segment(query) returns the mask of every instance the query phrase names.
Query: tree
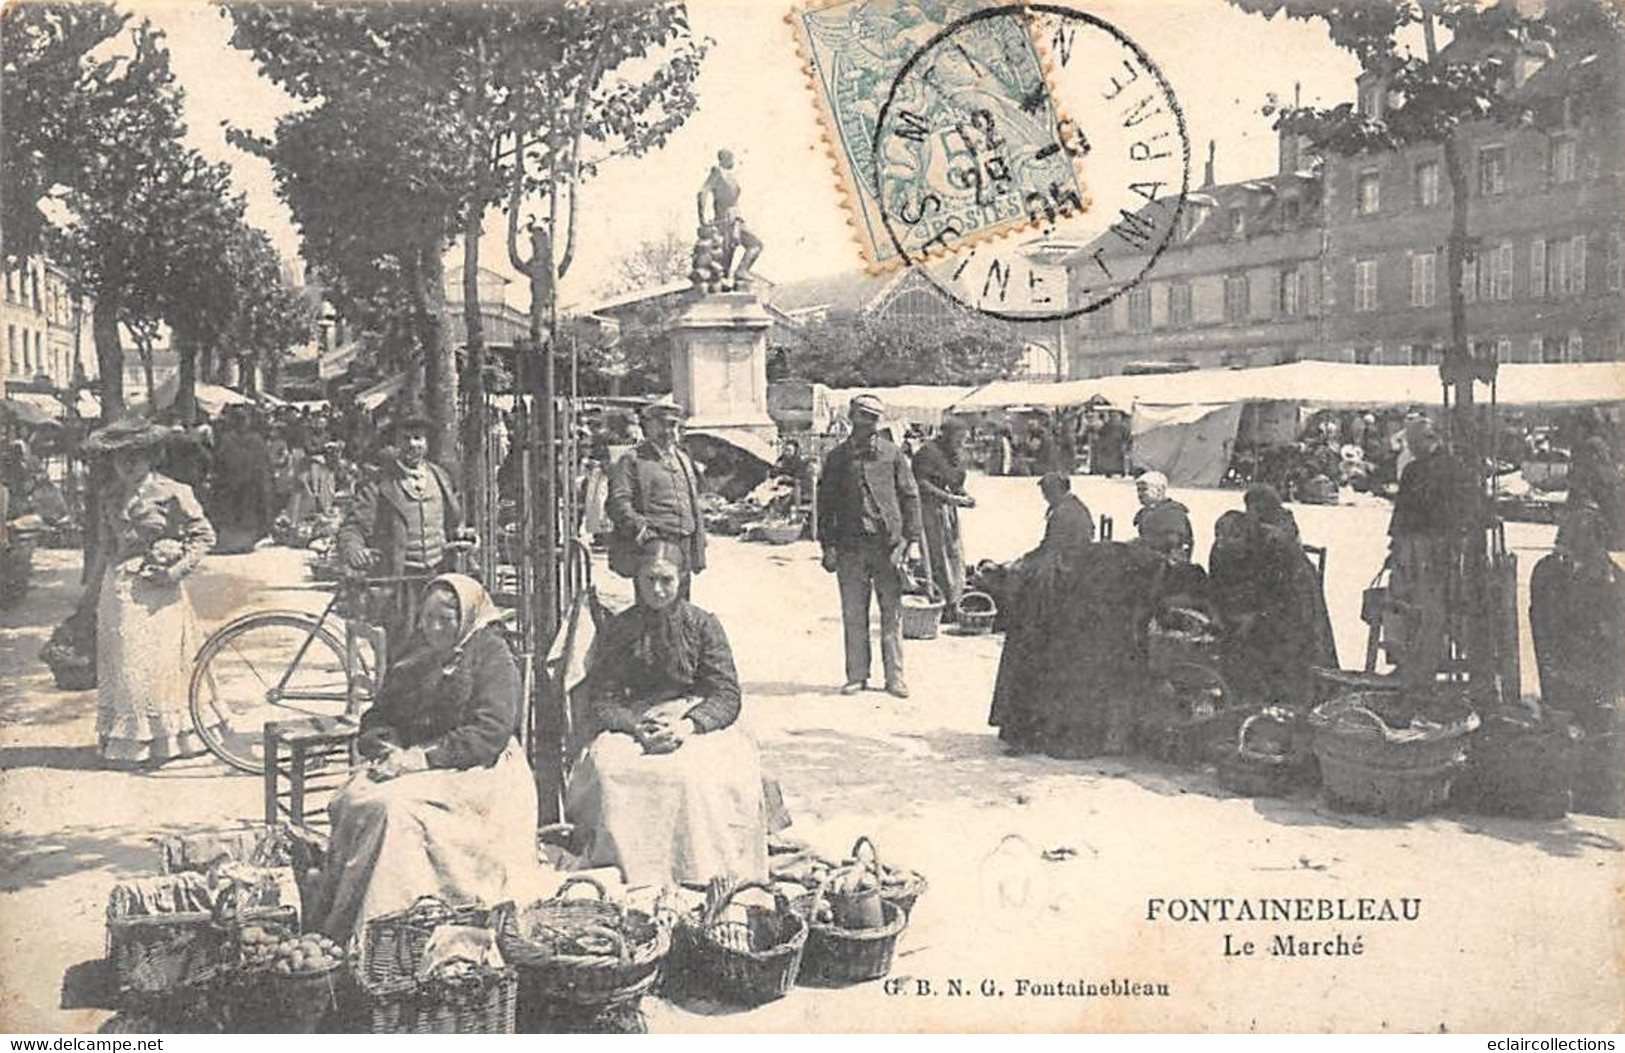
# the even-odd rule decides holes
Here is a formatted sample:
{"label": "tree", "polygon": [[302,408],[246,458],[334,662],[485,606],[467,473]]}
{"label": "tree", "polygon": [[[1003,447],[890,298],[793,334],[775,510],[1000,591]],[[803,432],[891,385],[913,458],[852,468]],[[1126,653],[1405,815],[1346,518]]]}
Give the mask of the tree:
{"label": "tree", "polygon": [[600,289],[600,295],[607,297],[654,288],[687,279],[692,266],[693,238],[685,236],[676,228],[667,228],[655,237],[647,238],[613,260],[610,276]]}
{"label": "tree", "polygon": [[[1618,121],[1618,63],[1622,14],[1611,0],[1550,0],[1534,14],[1509,1],[1488,7],[1475,0],[1230,0],[1236,7],[1261,15],[1323,22],[1334,44],[1352,53],[1361,64],[1363,78],[1380,93],[1381,107],[1290,108],[1279,115],[1277,129],[1304,135],[1318,147],[1344,156],[1435,143],[1440,149],[1450,193],[1451,216],[1446,275],[1450,301],[1450,340],[1440,374],[1456,395],[1448,434],[1453,451],[1482,476],[1486,455],[1474,406],[1473,382],[1494,377],[1495,361],[1475,358],[1468,342],[1463,271],[1473,249],[1469,231],[1470,186],[1461,133],[1466,126],[1489,120],[1516,127],[1535,124],[1537,101],[1517,88],[1513,65],[1527,55],[1566,64],[1568,105],[1581,109],[1597,105],[1609,120]],[[1493,505],[1482,500],[1469,512],[1460,559],[1451,560],[1451,595],[1466,597],[1465,625],[1455,642],[1465,653],[1474,686],[1483,689],[1494,682],[1500,645],[1488,590],[1491,570],[1485,529],[1493,517]],[[1419,32],[1423,48],[1418,54],[1404,42]],[[1537,115],[1553,123],[1561,120],[1561,109]],[[1573,61],[1603,49],[1603,61]],[[1440,31],[1449,32],[1451,40],[1441,47]]]}
{"label": "tree", "polygon": [[787,340],[787,365],[792,375],[837,387],[914,383],[948,385],[978,384],[1012,376],[1020,365],[1024,342],[1016,326],[973,312],[944,307],[942,316],[924,319],[876,313],[838,316],[797,329]]}

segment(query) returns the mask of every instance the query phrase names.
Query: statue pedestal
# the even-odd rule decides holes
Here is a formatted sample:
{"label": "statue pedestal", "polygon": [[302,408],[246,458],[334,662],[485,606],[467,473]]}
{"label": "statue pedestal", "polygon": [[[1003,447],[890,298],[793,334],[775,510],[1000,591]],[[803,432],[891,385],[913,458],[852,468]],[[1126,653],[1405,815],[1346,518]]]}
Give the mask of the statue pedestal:
{"label": "statue pedestal", "polygon": [[756,296],[748,292],[706,293],[686,303],[669,321],[674,396],[688,410],[687,428],[744,432],[776,449],[777,427],[767,413],[766,348],[771,319]]}

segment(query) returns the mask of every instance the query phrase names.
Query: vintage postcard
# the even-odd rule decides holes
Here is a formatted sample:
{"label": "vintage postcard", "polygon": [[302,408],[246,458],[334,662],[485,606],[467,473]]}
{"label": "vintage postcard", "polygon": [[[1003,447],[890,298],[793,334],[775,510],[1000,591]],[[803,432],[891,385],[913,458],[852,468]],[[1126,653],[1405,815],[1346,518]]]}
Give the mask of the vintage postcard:
{"label": "vintage postcard", "polygon": [[1619,706],[1625,699],[1625,352],[1621,306],[1621,10],[1610,0],[1319,3],[1306,0],[432,0],[22,0],[0,10],[0,245],[5,275],[0,432],[0,1027],[21,1034],[988,1033],[1613,1033],[1622,1024]]}

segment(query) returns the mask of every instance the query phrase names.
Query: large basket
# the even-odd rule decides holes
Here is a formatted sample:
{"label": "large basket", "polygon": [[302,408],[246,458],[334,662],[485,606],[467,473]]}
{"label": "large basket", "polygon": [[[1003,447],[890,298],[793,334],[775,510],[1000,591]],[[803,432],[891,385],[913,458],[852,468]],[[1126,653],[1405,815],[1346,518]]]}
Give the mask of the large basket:
{"label": "large basket", "polygon": [[955,632],[964,635],[979,635],[991,632],[998,613],[996,601],[987,593],[973,590],[965,592],[955,604],[956,622]]}
{"label": "large basket", "polygon": [[[680,922],[674,953],[680,957],[682,966],[674,965],[673,971],[683,974],[685,980],[726,1001],[747,1005],[761,1004],[784,996],[797,981],[808,938],[808,924],[781,893],[758,881],[739,884],[717,905],[713,917]],[[758,925],[723,919],[720,915],[738,892],[758,888],[774,896],[774,911],[757,914]]]}
{"label": "large basket", "polygon": [[297,925],[297,910],[291,906],[249,908],[229,920],[207,910],[153,915],[109,916],[107,920],[107,955],[119,994],[129,997],[162,996],[215,981],[237,965],[237,932],[244,923],[272,923],[292,927]]}
{"label": "large basket", "polygon": [[1478,716],[1469,709],[1451,724],[1427,728],[1393,729],[1366,704],[1381,700],[1369,693],[1355,692],[1319,705],[1311,712],[1310,721],[1315,730],[1313,749],[1319,761],[1326,798],[1335,807],[1399,818],[1410,818],[1432,811],[1444,802],[1465,758],[1466,736],[1478,727]]}
{"label": "large basket", "polygon": [[786,545],[800,540],[804,532],[804,525],[798,521],[793,522],[766,522],[757,526],[754,532],[757,538],[771,545]]}
{"label": "large basket", "polygon": [[57,688],[66,691],[86,691],[95,689],[98,683],[97,668],[93,661],[67,663],[65,662],[49,665]]}
{"label": "large basket", "polygon": [[324,970],[285,975],[265,972],[243,972],[234,977],[229,989],[231,1008],[228,1028],[235,1033],[275,1033],[312,1034],[320,1032],[342,1003],[352,976],[342,962]]}
{"label": "large basket", "polygon": [[920,896],[926,891],[928,884],[924,876],[914,871],[886,866],[880,861],[877,850],[871,839],[861,835],[854,844],[850,854],[853,859],[869,868],[876,876],[880,885],[880,895],[883,900],[899,907],[906,915],[911,913]]}
{"label": "large basket", "polygon": [[362,977],[366,983],[375,987],[397,981],[414,979],[425,948],[434,929],[442,925],[453,925],[489,928],[494,911],[478,904],[450,905],[435,896],[421,897],[408,909],[369,920],[364,931],[361,958]]}
{"label": "large basket", "polygon": [[539,923],[533,912],[526,920],[531,933],[524,933],[518,910],[511,903],[497,910],[497,942],[505,960],[518,971],[520,1005],[526,1014],[546,1014],[559,1008],[600,1010],[635,1003],[657,983],[670,946],[670,928],[642,911],[619,911],[609,922],[573,924],[568,930],[546,918]]}
{"label": "large basket", "polygon": [[517,984],[515,970],[480,968],[454,981],[434,974],[423,980],[401,979],[376,985],[362,982],[369,1009],[369,1031],[373,1034],[514,1034],[517,997]]}
{"label": "large basket", "polygon": [[[891,971],[897,942],[908,923],[908,913],[894,903],[882,899],[882,924],[876,928],[848,929],[814,920],[810,922],[802,979],[821,985],[836,986],[864,982],[885,976]],[[803,900],[809,917],[817,918],[817,900],[823,895],[822,890]]]}
{"label": "large basket", "polygon": [[1154,672],[1165,673],[1182,666],[1213,666],[1217,665],[1218,641],[1214,635],[1164,628],[1153,624],[1146,637],[1148,664]]}
{"label": "large basket", "polygon": [[901,597],[901,632],[903,638],[916,640],[935,639],[938,635],[941,617],[946,603],[941,599],[933,596],[914,594],[906,594]]}
{"label": "large basket", "polygon": [[1577,731],[1563,718],[1530,723],[1514,714],[1491,714],[1471,739],[1465,767],[1451,789],[1452,801],[1485,814],[1541,819],[1560,819],[1569,812],[1575,768]]}

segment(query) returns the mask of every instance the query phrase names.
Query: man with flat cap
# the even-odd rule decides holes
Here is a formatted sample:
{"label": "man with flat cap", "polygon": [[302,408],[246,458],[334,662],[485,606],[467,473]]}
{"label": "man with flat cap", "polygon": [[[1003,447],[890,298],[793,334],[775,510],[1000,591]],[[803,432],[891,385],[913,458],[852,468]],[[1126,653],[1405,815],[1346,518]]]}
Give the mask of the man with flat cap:
{"label": "man with flat cap", "polygon": [[885,406],[877,396],[862,393],[851,400],[849,411],[851,434],[827,454],[818,485],[818,535],[823,545],[823,567],[838,577],[844,635],[846,675],[841,693],[851,695],[867,688],[871,661],[869,626],[870,596],[872,592],[879,603],[881,651],[886,690],[897,698],[909,697],[904,675],[901,636],[901,567],[922,535],[919,491],[910,464],[901,450],[878,430]]}
{"label": "man with flat cap", "polygon": [[699,500],[699,476],[690,457],[679,445],[679,423],[686,415],[682,406],[669,394],[643,408],[643,441],[611,464],[606,509],[613,526],[609,555],[611,568],[625,577],[635,577],[640,553],[652,540],[674,541],[685,557],[678,586],[682,599],[690,598],[692,576],[706,568],[706,536]]}
{"label": "man with flat cap", "polygon": [[[361,485],[338,535],[338,549],[345,564],[353,570],[384,577],[413,577],[425,580],[448,569],[449,543],[466,538],[461,504],[448,471],[428,459],[428,420],[410,415],[392,423],[387,450],[393,451],[374,481]],[[405,640],[416,621],[417,601],[423,590],[423,582],[413,582],[397,588],[381,619],[393,643]]]}

